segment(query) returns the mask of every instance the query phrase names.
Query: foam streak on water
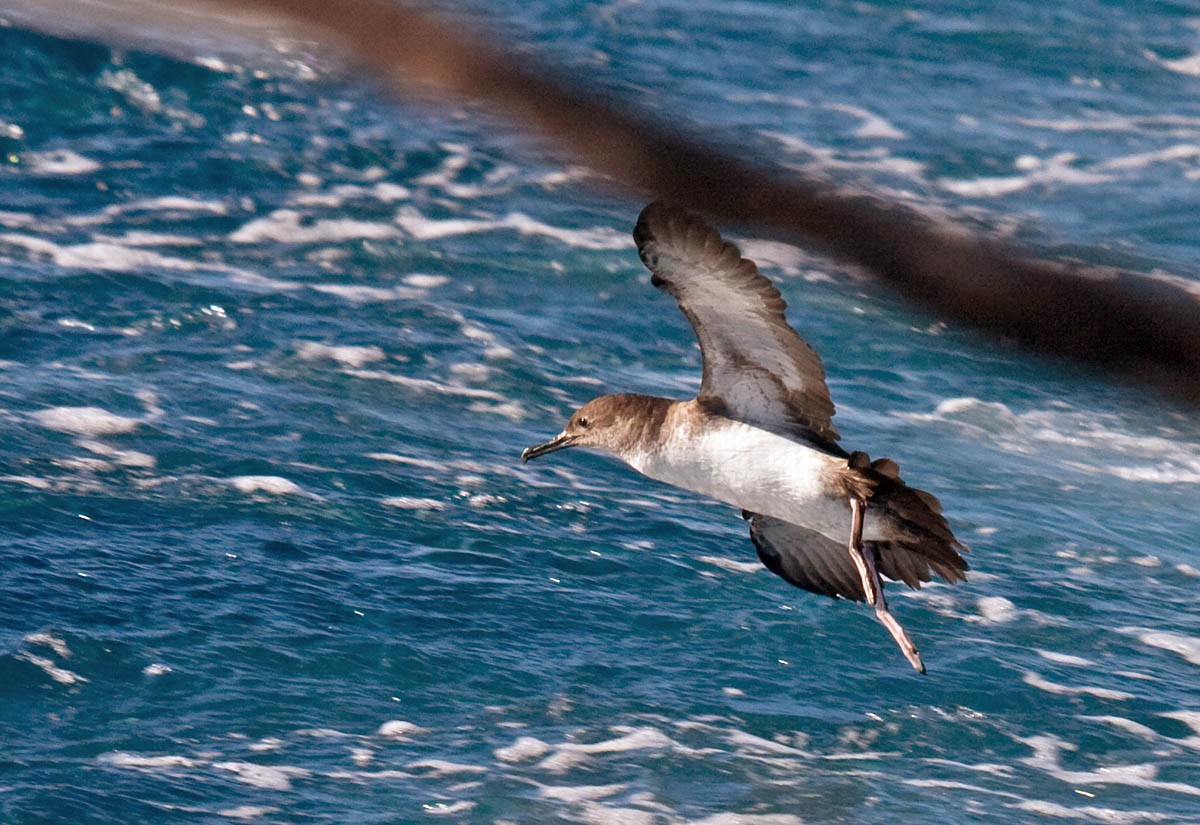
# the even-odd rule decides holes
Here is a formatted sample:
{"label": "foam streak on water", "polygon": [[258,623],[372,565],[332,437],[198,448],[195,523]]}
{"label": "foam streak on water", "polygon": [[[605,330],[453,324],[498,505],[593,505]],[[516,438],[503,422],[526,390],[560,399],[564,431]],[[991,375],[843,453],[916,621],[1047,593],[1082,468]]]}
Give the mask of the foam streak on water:
{"label": "foam streak on water", "polygon": [[[889,596],[931,670],[915,676],[865,609],[804,594],[760,568],[737,511],[639,478],[609,460],[574,452],[523,468],[520,450],[557,432],[573,406],[608,389],[687,396],[700,380],[692,333],[638,261],[628,232],[641,205],[477,112],[399,106],[312,45],[278,38],[268,51],[199,36],[172,39],[172,59],[22,29],[38,8],[0,3],[0,142],[0,719],[6,757],[0,820],[16,823],[455,821],[761,825],[831,822],[1200,823],[1200,614],[1196,607],[1200,429],[1194,414],[926,318],[816,253],[753,237],[739,239],[783,290],[794,322],[824,357],[846,446],[897,459],[907,479],[935,492],[971,553],[972,581]],[[1176,8],[1087,3],[985,6],[739,3],[504,3],[483,10],[570,66],[770,162],[876,188],[926,211],[1020,241],[1065,242],[1194,284],[1200,237],[1194,218],[1200,163],[1199,23]]]}

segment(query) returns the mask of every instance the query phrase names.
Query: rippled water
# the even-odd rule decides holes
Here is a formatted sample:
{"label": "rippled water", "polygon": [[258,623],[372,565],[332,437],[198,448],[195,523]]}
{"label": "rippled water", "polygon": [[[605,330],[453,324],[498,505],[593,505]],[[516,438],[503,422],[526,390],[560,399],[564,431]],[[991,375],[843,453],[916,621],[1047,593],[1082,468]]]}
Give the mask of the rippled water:
{"label": "rippled water", "polygon": [[[645,480],[613,462],[579,452],[521,468],[519,450],[557,431],[573,406],[604,390],[686,395],[698,384],[697,355],[685,321],[649,283],[628,234],[642,203],[609,193],[500,122],[470,111],[399,106],[350,73],[299,49],[185,62],[8,28],[0,32],[0,546],[0,813],[6,822],[390,822],[409,821],[665,823],[928,822],[1200,822],[1199,424],[1192,412],[936,322],[830,263],[777,243],[739,239],[786,294],[793,322],[824,356],[845,445],[900,459],[908,479],[937,493],[972,554],[971,582],[891,597],[931,670],[915,676],[866,609],[799,592],[759,567],[736,511]],[[561,61],[771,162],[824,170],[998,232],[1195,278],[1200,251],[1195,192],[1200,173],[1200,17],[1185,5],[1000,4],[978,11],[936,4],[570,3],[499,3],[482,12]]]}

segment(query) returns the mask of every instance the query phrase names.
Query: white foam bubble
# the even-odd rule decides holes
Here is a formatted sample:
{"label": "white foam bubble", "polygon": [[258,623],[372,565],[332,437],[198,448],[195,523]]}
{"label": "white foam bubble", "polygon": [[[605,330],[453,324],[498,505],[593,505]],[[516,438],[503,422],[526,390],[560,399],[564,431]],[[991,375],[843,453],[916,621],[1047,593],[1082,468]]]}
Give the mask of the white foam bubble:
{"label": "white foam bubble", "polygon": [[1188,55],[1179,58],[1165,59],[1160,57],[1152,51],[1147,50],[1143,53],[1160,66],[1174,73],[1194,77],[1200,77],[1200,53]]}
{"label": "white foam bubble", "polygon": [[1063,653],[1035,648],[1034,652],[1042,658],[1052,662],[1083,667],[1095,666],[1095,661],[1086,658]]}
{"label": "white foam bubble", "polygon": [[300,358],[308,361],[325,359],[332,360],[348,366],[357,368],[369,363],[385,360],[386,356],[382,349],[377,346],[333,346],[311,341],[300,342],[297,352]]}
{"label": "white foam bubble", "polygon": [[726,558],[705,555],[698,557],[699,561],[707,563],[731,572],[742,573],[755,573],[764,569],[760,563],[752,562],[742,562]]}
{"label": "white foam bubble", "polygon": [[152,677],[160,676],[172,672],[172,668],[166,664],[158,663],[152,663],[143,668],[142,673],[147,676]]}
{"label": "white foam bubble", "polygon": [[80,435],[100,436],[130,433],[140,425],[139,419],[120,416],[98,407],[52,407],[29,414],[40,426],[55,431]]}
{"label": "white foam bubble", "polygon": [[972,397],[957,397],[940,401],[932,413],[897,413],[898,417],[912,421],[949,427],[1009,452],[1026,455],[1054,450],[1072,468],[1090,473],[1101,473],[1131,481],[1170,484],[1200,484],[1200,444],[1172,433],[1153,434],[1134,432],[1117,416],[1072,409],[1063,405],[1017,413],[1004,404]]}
{"label": "white foam bubble", "polygon": [[266,806],[243,805],[232,808],[220,810],[217,814],[222,817],[244,821],[248,821],[272,814],[276,813],[280,810],[274,807]]}
{"label": "white foam bubble", "polygon": [[381,500],[382,505],[404,510],[446,510],[446,503],[435,499],[403,496],[388,497]]}
{"label": "white foam bubble", "polygon": [[117,465],[131,468],[150,469],[156,467],[156,457],[139,451],[119,449],[99,441],[83,438],[76,442],[79,446],[92,452],[110,459]]}
{"label": "white foam bubble", "polygon": [[278,209],[264,217],[252,220],[235,230],[228,238],[233,243],[253,243],[276,242],[304,244],[334,242],[358,239],[382,239],[395,236],[396,230],[392,225],[349,219],[330,219],[308,220],[306,215],[296,210]]}
{"label": "white foam bubble", "polygon": [[459,800],[451,803],[444,802],[424,803],[421,808],[426,814],[451,816],[467,813],[476,807],[477,803],[469,800]]}
{"label": "white foam bubble", "polygon": [[1024,764],[1041,771],[1065,783],[1075,785],[1125,785],[1152,790],[1176,793],[1192,796],[1200,796],[1200,788],[1183,782],[1165,782],[1157,780],[1157,768],[1154,764],[1107,765],[1092,771],[1070,770],[1062,765],[1062,751],[1078,751],[1077,746],[1052,735],[1036,735],[1019,740],[1033,749],[1033,754],[1020,760]]}
{"label": "white foam bubble", "polygon": [[1023,800],[1012,805],[1017,809],[1041,816],[1069,819],[1084,820],[1090,823],[1102,823],[1106,825],[1132,825],[1132,823],[1169,821],[1175,817],[1155,812],[1132,810],[1122,810],[1092,806],[1070,807],[1044,800]]}
{"label": "white foam bubble", "polygon": [[179,768],[193,768],[202,766],[207,763],[203,760],[176,755],[149,756],[125,752],[112,752],[101,755],[100,760],[105,763],[117,767],[149,770]]}
{"label": "white foam bubble", "polygon": [[847,104],[830,104],[829,108],[851,115],[861,120],[861,124],[854,132],[855,136],[864,139],[875,139],[896,140],[905,139],[907,135],[880,116],[860,107]]}
{"label": "white foam bubble", "polygon": [[228,214],[228,207],[221,201],[200,199],[175,195],[141,198],[107,206],[102,211],[103,215],[112,216],[139,212],[160,213],[180,213],[184,214],[199,213],[221,216]]}
{"label": "white foam bubble", "polygon": [[1084,716],[1079,718],[1086,720],[1103,723],[1119,729],[1147,740],[1153,740],[1159,738],[1157,732],[1147,726],[1123,717],[1108,715],[1104,716]]}
{"label": "white foam bubble", "polygon": [[476,399],[482,399],[505,403],[509,400],[497,393],[488,390],[450,385],[430,379],[417,378],[374,370],[355,369],[347,371],[351,376],[367,379],[382,380],[421,392],[430,392]]}
{"label": "white foam bubble", "polygon": [[396,223],[409,235],[419,240],[432,240],[455,236],[507,230],[516,231],[522,235],[546,237],[560,242],[569,247],[593,250],[612,250],[628,248],[632,243],[623,232],[619,232],[609,227],[599,227],[591,229],[569,229],[550,225],[532,218],[522,213],[511,213],[499,219],[432,219],[424,217],[415,207],[402,207],[396,217]]}
{"label": "white foam bubble", "polygon": [[1133,627],[1121,627],[1118,632],[1134,636],[1144,644],[1175,653],[1181,656],[1190,663],[1200,666],[1200,638],[1188,636],[1170,631],[1164,631]]}
{"label": "white foam bubble", "polygon": [[406,766],[411,770],[419,771],[425,776],[441,778],[466,774],[472,774],[487,773],[487,768],[480,766],[439,759],[428,759],[410,763]]}
{"label": "white foam bubble", "polygon": [[1105,183],[1113,180],[1111,175],[1075,166],[1078,157],[1071,153],[1059,153],[1043,160],[1026,155],[1019,167],[1025,174],[1002,177],[983,177],[972,179],[956,179],[942,178],[937,180],[937,184],[944,189],[960,196],[974,198],[996,198],[1024,190],[1036,185],[1046,184],[1079,186]]}
{"label": "white foam bubble", "polygon": [[580,804],[586,802],[599,800],[623,792],[627,786],[623,784],[610,784],[608,785],[538,786],[538,793],[542,798],[574,804]]}
{"label": "white foam bubble", "polygon": [[993,624],[1002,624],[1010,622],[1018,618],[1020,612],[1009,599],[999,596],[992,597],[981,597],[977,601],[980,614],[985,622]]}
{"label": "white foam bubble", "polygon": [[528,736],[521,736],[509,746],[495,750],[494,755],[499,761],[512,763],[541,758],[551,749],[549,744],[537,738]]}
{"label": "white foam bubble", "polygon": [[62,639],[47,632],[36,632],[27,634],[23,637],[23,641],[32,644],[38,644],[48,646],[53,650],[55,654],[63,658],[69,658],[73,655],[64,639]]}
{"label": "white foam bubble", "polygon": [[24,162],[29,169],[36,174],[48,176],[71,176],[89,174],[102,168],[101,164],[72,150],[65,149],[26,153],[23,157]]}
{"label": "white foam bubble", "polygon": [[230,477],[227,481],[240,492],[250,494],[261,492],[276,495],[286,495],[303,494],[303,490],[294,481],[278,476],[249,475],[245,476]]}
{"label": "white foam bubble", "polygon": [[712,815],[700,819],[688,820],[688,825],[804,825],[804,820],[792,814],[751,814],[726,812]]}
{"label": "white foam bubble", "polygon": [[233,773],[238,781],[261,789],[283,791],[292,790],[292,777],[300,778],[310,776],[311,772],[306,769],[295,767],[277,767],[262,765],[241,761],[227,761],[212,764],[214,768]]}
{"label": "white foam bubble", "polygon": [[439,287],[449,283],[450,279],[442,275],[433,275],[416,273],[405,276],[402,280],[407,285],[420,289],[431,289]]}
{"label": "white foam bubble", "polygon": [[1193,160],[1200,156],[1200,144],[1187,143],[1174,145],[1150,152],[1140,153],[1114,158],[1099,164],[1095,168],[1114,171],[1119,170],[1138,170],[1143,169],[1154,164]]}
{"label": "white foam bubble", "polygon": [[1098,698],[1116,701],[1123,701],[1135,698],[1131,693],[1104,688],[1087,686],[1069,686],[1051,682],[1033,671],[1026,671],[1021,678],[1024,683],[1046,692],[1063,695],[1089,695]]}
{"label": "white foam bubble", "polygon": [[398,739],[404,739],[427,732],[426,730],[411,722],[403,720],[390,720],[380,725],[376,732],[380,736]]}
{"label": "white foam bubble", "polygon": [[57,683],[68,686],[88,682],[89,680],[69,670],[58,666],[50,659],[27,652],[16,653],[16,658],[26,661],[39,668]]}
{"label": "white foam bubble", "polygon": [[413,287],[401,286],[384,288],[350,284],[306,284],[308,288],[320,293],[334,296],[350,302],[359,304],[417,300],[425,296],[424,291]]}
{"label": "white foam bubble", "polygon": [[676,743],[660,731],[651,727],[642,727],[633,730],[617,738],[588,744],[568,742],[555,746],[554,752],[539,763],[538,767],[552,773],[564,773],[585,762],[590,755],[616,753],[637,750],[664,750],[676,747]]}

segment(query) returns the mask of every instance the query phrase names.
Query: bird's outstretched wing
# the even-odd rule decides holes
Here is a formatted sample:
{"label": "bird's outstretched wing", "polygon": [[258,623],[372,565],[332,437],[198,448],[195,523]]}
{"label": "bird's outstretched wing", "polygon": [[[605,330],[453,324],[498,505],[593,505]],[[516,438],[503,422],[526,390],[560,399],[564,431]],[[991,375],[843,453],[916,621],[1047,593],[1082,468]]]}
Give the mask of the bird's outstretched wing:
{"label": "bird's outstretched wing", "polygon": [[[830,597],[866,601],[859,574],[845,546],[817,532],[780,520],[758,514],[746,514],[750,521],[750,535],[760,559],[766,567],[792,584],[809,591]],[[902,582],[917,590],[936,573],[951,583],[966,579],[967,563],[955,553],[953,559],[931,559],[920,549],[910,547],[900,542],[872,542],[876,551],[880,573],[889,579]]]}
{"label": "bird's outstretched wing", "polygon": [[782,434],[801,434],[827,446],[835,444],[839,436],[831,420],[834,413],[820,357],[788,324],[784,315],[786,304],[773,284],[758,272],[756,265],[699,218],[656,201],[642,211],[633,234],[642,260],[651,271],[653,284],[673,296],[697,335],[703,359],[703,378],[698,398],[716,412]]}

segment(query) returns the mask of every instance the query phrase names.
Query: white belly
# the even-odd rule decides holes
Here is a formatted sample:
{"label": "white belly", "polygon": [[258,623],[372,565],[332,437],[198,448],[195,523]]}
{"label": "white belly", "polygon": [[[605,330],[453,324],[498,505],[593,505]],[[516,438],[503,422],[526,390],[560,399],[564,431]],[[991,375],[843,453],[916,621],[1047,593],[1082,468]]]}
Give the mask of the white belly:
{"label": "white belly", "polygon": [[[746,510],[771,516],[818,531],[839,542],[848,542],[851,520],[849,500],[828,486],[829,469],[845,466],[845,460],[752,426],[730,421],[723,427],[672,439],[653,452],[630,455],[625,458],[630,465],[649,477],[708,496]],[[873,512],[868,509],[863,538],[869,540],[884,539],[883,526]]]}

